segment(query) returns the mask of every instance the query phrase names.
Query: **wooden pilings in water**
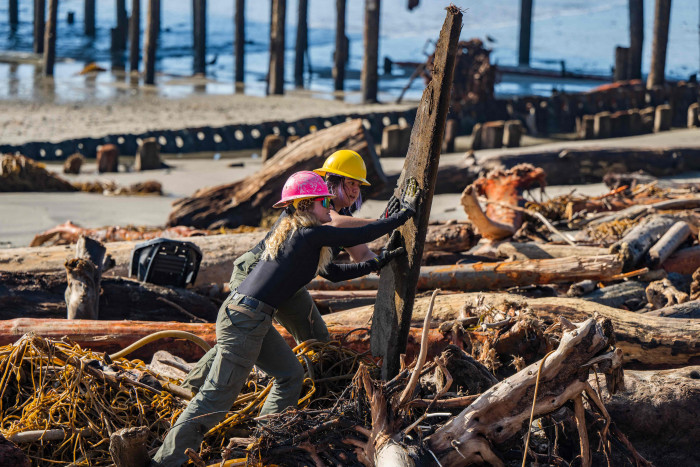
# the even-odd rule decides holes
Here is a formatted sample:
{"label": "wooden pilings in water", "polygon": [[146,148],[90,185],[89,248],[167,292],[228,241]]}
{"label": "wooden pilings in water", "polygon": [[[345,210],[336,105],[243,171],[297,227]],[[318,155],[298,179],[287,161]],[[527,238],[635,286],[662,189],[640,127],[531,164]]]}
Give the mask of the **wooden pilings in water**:
{"label": "wooden pilings in water", "polygon": [[530,58],[531,27],[532,19],[532,12],[533,0],[521,0],[520,20],[519,43],[519,50],[518,63],[522,66],[529,66]]}
{"label": "wooden pilings in water", "polygon": [[628,75],[629,79],[641,79],[642,50],[644,37],[643,10],[643,0],[629,0],[630,43],[628,59]]}
{"label": "wooden pilings in water", "polygon": [[665,68],[668,39],[670,16],[671,0],[656,0],[653,38],[651,64],[650,70],[647,81],[647,88],[650,89],[655,86],[660,85],[664,83]]}
{"label": "wooden pilings in water", "polygon": [[630,48],[618,46],[615,49],[615,63],[613,80],[617,82],[618,81],[623,81],[629,79],[629,62]]}
{"label": "wooden pilings in water", "polygon": [[44,45],[45,13],[45,0],[34,0],[34,17],[33,40],[33,52],[37,54],[42,54],[44,51]]}
{"label": "wooden pilings in water", "polygon": [[44,34],[44,43],[43,70],[44,76],[53,76],[55,59],[56,22],[57,20],[58,0],[49,0],[49,15]]}
{"label": "wooden pilings in water", "polygon": [[341,91],[344,89],[345,69],[345,65],[347,61],[348,47],[348,40],[345,34],[346,0],[336,0],[336,28],[335,45],[334,64],[332,72],[334,80],[334,91]]}
{"label": "wooden pilings in water", "polygon": [[364,57],[361,75],[361,86],[363,102],[368,103],[377,102],[378,82],[378,53],[379,31],[380,5],[380,0],[365,0],[364,46]]}
{"label": "wooden pilings in water", "polygon": [[126,0],[116,0],[116,17],[117,23],[114,31],[113,52],[122,51],[126,49],[126,45],[128,30],[128,18],[126,8]]}
{"label": "wooden pilings in water", "polygon": [[270,52],[267,93],[269,95],[279,95],[284,94],[284,66],[285,32],[286,0],[271,0]]}
{"label": "wooden pilings in water", "polygon": [[244,58],[245,36],[245,0],[235,0],[235,8],[234,21],[235,25],[234,38],[235,72],[235,83],[244,83]]}
{"label": "wooden pilings in water", "polygon": [[9,0],[9,6],[8,11],[9,19],[9,23],[11,27],[15,27],[18,23],[18,0]]}
{"label": "wooden pilings in water", "polygon": [[295,87],[299,88],[303,88],[304,58],[308,48],[308,28],[307,24],[308,8],[308,0],[299,0],[297,22],[295,54],[295,67],[294,71],[295,83]]}
{"label": "wooden pilings in water", "polygon": [[146,36],[144,42],[144,84],[154,84],[155,72],[155,64],[157,41],[160,24],[160,0],[149,0],[147,16]]}
{"label": "wooden pilings in water", "polygon": [[95,0],[84,0],[84,32],[86,36],[95,38],[96,33],[95,22]]}
{"label": "wooden pilings in water", "polygon": [[206,74],[206,62],[205,58],[206,54],[206,0],[193,0],[193,38],[194,60],[193,70],[194,74]]}
{"label": "wooden pilings in water", "polygon": [[130,48],[129,59],[129,70],[133,72],[138,72],[138,67],[140,55],[140,0],[132,0],[131,5],[131,15],[129,19],[129,44]]}

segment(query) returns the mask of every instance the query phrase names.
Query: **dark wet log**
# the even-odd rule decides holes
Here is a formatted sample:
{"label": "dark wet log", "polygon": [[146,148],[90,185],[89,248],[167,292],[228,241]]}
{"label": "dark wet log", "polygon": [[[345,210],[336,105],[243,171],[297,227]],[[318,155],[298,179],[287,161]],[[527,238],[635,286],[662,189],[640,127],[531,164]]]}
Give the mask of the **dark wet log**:
{"label": "dark wet log", "polygon": [[623,262],[623,270],[628,271],[633,269],[642,262],[646,254],[655,243],[675,224],[676,220],[672,217],[660,216],[652,216],[638,224],[624,236],[621,240],[610,247],[610,252],[619,255]]}
{"label": "dark wet log", "polygon": [[110,439],[109,452],[116,467],[145,467],[149,464],[150,460],[147,449],[146,441],[149,435],[149,429],[145,426],[139,427],[123,428],[111,434]]}
{"label": "dark wet log", "polygon": [[[601,387],[605,406],[615,424],[646,459],[661,467],[700,465],[700,453],[697,448],[697,441],[700,437],[700,426],[697,422],[697,416],[700,411],[700,366],[689,366],[683,368],[660,371],[625,370],[625,386],[616,394],[611,396],[603,384]],[[589,381],[596,388],[595,379],[592,377]]]}
{"label": "dark wet log", "polygon": [[31,461],[19,447],[11,441],[7,439],[0,433],[0,465],[16,467],[31,467]]}
{"label": "dark wet log", "polygon": [[144,61],[144,84],[155,84],[155,65],[157,44],[160,27],[160,0],[149,0],[148,5],[145,34],[143,59]]}
{"label": "dark wet log", "polygon": [[160,145],[154,137],[149,137],[140,142],[138,145],[134,166],[134,171],[139,171],[160,169],[164,167],[164,165],[160,157]]}
{"label": "dark wet log", "polygon": [[103,262],[106,249],[101,243],[89,238],[81,236],[76,245],[75,257],[66,262],[67,280],[67,286],[65,290],[65,299],[68,319],[99,319],[99,303],[101,288],[101,278]]}
{"label": "dark wet log", "polygon": [[695,300],[661,308],[644,313],[645,316],[653,316],[671,318],[683,318],[696,319],[700,318],[700,299]]}
{"label": "dark wet log", "polygon": [[641,79],[642,50],[644,37],[644,27],[643,0],[629,0],[630,47],[629,50],[629,79]]}
{"label": "dark wet log", "polygon": [[279,95],[284,94],[284,62],[285,40],[286,0],[272,0],[271,5],[271,17],[270,36],[268,77],[267,94],[272,95]]}
{"label": "dark wet log", "polygon": [[[577,322],[593,317],[596,313],[611,320],[617,341],[617,347],[623,348],[625,367],[668,368],[700,363],[700,342],[697,338],[700,332],[700,321],[690,319],[653,317],[646,314],[617,309],[579,299],[554,297],[540,298],[527,298],[513,294],[476,292],[439,295],[436,300],[433,312],[433,324],[458,319],[465,304],[476,304],[478,299],[487,307],[499,308],[508,303],[512,306],[528,306],[538,318],[547,323],[554,323],[561,317]],[[346,326],[361,326],[372,317],[374,307],[368,306],[331,314],[323,318],[327,321]],[[415,300],[412,322],[412,326],[421,326],[428,306],[429,297],[420,297]]]}
{"label": "dark wet log", "polygon": [[[586,257],[568,257],[552,259],[490,263],[461,264],[450,266],[426,266],[420,268],[420,273],[415,283],[418,290],[430,290],[438,288],[445,290],[476,291],[481,290],[496,290],[509,287],[536,284],[547,284],[580,281],[585,279],[604,280],[609,279],[621,272],[621,262],[613,255]],[[370,290],[379,288],[378,301],[383,289],[384,270],[380,277],[371,275],[356,279],[335,283],[319,277],[309,283],[308,288],[315,290]]]}
{"label": "dark wet log", "polygon": [[[188,290],[159,286],[128,279],[101,279],[101,294],[97,297],[100,319],[107,320],[190,321],[193,317],[211,322],[215,321],[218,308],[210,299]],[[64,295],[67,285],[66,275],[59,273],[50,274],[42,273],[10,273],[0,272],[0,319],[29,318],[65,318],[67,314],[66,301]]]}
{"label": "dark wet log", "polygon": [[[26,333],[32,332],[41,337],[58,340],[66,338],[84,348],[99,352],[113,353],[118,352],[142,338],[157,332],[168,331],[183,331],[191,333],[202,339],[212,347],[216,341],[216,323],[191,323],[113,320],[115,321],[73,321],[62,319],[39,319],[19,318],[0,321],[0,346],[13,343]],[[146,361],[151,359],[158,350],[165,350],[189,362],[195,362],[204,355],[204,351],[197,345],[180,337],[166,337],[145,345],[129,354],[129,358],[137,358]],[[361,325],[346,326],[340,325],[329,325],[330,339],[341,341],[343,345],[359,353],[369,352],[369,341],[366,322]],[[428,337],[429,359],[439,355],[449,343],[438,330],[430,330]],[[406,353],[408,361],[412,360],[418,352],[421,341],[421,329],[412,329],[408,336]],[[293,338],[281,325],[274,326],[291,348],[298,346]],[[357,330],[361,327],[364,331]]]}
{"label": "dark wet log", "polygon": [[531,29],[533,0],[520,0],[520,18],[519,41],[519,65],[524,66],[529,66],[530,56]]}
{"label": "dark wet log", "polygon": [[378,58],[380,15],[380,0],[365,0],[364,29],[364,47],[363,64],[361,74],[361,90],[363,102],[368,103],[377,102],[378,80]]}
{"label": "dark wet log", "polygon": [[244,83],[244,58],[245,36],[245,0],[235,0],[235,19],[234,44],[235,66],[235,83]]}
{"label": "dark wet log", "polygon": [[656,0],[655,5],[655,10],[651,62],[650,70],[647,80],[647,88],[651,89],[655,86],[664,84],[665,78],[665,74],[666,56],[668,39],[670,16],[671,0]]}
{"label": "dark wet log", "polygon": [[44,54],[45,30],[46,0],[34,0],[33,19],[33,50],[35,54]]}
{"label": "dark wet log", "polygon": [[335,42],[334,63],[332,73],[334,80],[334,90],[341,91],[344,89],[345,66],[347,59],[347,39],[345,35],[346,0],[336,0],[336,19]]}
{"label": "dark wet log", "polygon": [[304,56],[307,52],[308,46],[308,35],[307,20],[308,0],[299,0],[298,7],[295,52],[295,66],[294,70],[295,86],[299,88],[303,88],[304,60]]}
{"label": "dark wet log", "polygon": [[44,76],[53,76],[54,74],[55,55],[56,47],[56,29],[58,6],[58,0],[49,0],[49,6],[48,17],[44,32],[43,65],[43,72]]}
{"label": "dark wet log", "polygon": [[646,291],[645,293],[646,284],[635,281],[629,281],[604,287],[593,291],[587,294],[580,296],[581,299],[598,303],[614,308],[624,308],[632,310],[637,310],[646,304]]}
{"label": "dark wet log", "polygon": [[141,18],[140,9],[141,0],[132,0],[131,5],[131,14],[129,18],[129,70],[132,72],[138,72],[138,68],[140,56],[140,16]]}
{"label": "dark wet log", "polygon": [[[372,321],[371,346],[373,355],[383,357],[382,376],[386,378],[396,375],[400,369],[399,358],[404,353],[409,332],[412,308],[420,273],[425,238],[427,233],[431,206],[437,175],[441,149],[449,106],[458,42],[462,24],[462,12],[452,5],[447,8],[447,15],[436,46],[432,77],[424,92],[416,114],[407,155],[395,192],[399,197],[411,178],[416,180],[421,190],[417,215],[397,230],[399,243],[406,248],[406,257],[398,258],[382,269],[377,298],[377,307]],[[376,0],[377,17],[380,1]],[[373,1],[367,0],[368,5]]]}
{"label": "dark wet log", "polygon": [[[520,433],[532,414],[538,417],[554,412],[573,399],[581,407],[581,394],[585,392],[590,395],[593,391],[587,381],[590,370],[589,361],[604,354],[614,342],[613,329],[606,322],[590,319],[583,322],[564,332],[558,348],[542,363],[536,362],[487,390],[467,408],[438,429],[426,439],[425,443],[441,465],[467,465],[487,463],[496,466],[506,465],[493,450],[496,446],[504,446]],[[580,436],[585,439],[585,420],[579,430]],[[587,449],[586,440],[582,465],[586,465]],[[538,389],[535,403],[533,405],[533,395],[536,384]],[[613,363],[614,371],[619,372],[619,363]]]}
{"label": "dark wet log", "polygon": [[482,161],[482,168],[487,170],[499,167],[511,168],[518,164],[529,163],[544,170],[547,175],[548,185],[573,184],[599,182],[609,171],[624,172],[633,172],[642,170],[654,176],[666,176],[700,169],[700,149],[696,148],[603,148],[588,148],[556,150],[543,152],[529,150],[525,153],[496,155]]}
{"label": "dark wet log", "polygon": [[356,151],[363,157],[368,171],[368,180],[372,185],[371,190],[381,190],[386,180],[374,148],[371,137],[363,127],[361,119],[356,119],[308,135],[280,150],[272,160],[264,165],[260,171],[238,182],[200,190],[191,197],[174,202],[174,209],[169,216],[168,225],[185,225],[209,228],[232,227],[243,225],[258,225],[264,213],[280,212],[270,207],[279,199],[282,186],[290,175],[301,170],[312,170],[322,166],[324,160],[338,149],[348,149]]}

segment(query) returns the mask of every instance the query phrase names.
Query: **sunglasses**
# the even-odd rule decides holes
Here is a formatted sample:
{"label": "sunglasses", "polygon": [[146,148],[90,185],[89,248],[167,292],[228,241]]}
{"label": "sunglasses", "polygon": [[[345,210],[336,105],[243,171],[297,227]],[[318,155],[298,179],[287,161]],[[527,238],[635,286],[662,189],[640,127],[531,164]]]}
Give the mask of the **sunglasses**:
{"label": "sunglasses", "polygon": [[322,206],[325,208],[329,208],[330,206],[330,198],[324,197],[319,197],[321,198],[317,198],[313,201],[321,201]]}

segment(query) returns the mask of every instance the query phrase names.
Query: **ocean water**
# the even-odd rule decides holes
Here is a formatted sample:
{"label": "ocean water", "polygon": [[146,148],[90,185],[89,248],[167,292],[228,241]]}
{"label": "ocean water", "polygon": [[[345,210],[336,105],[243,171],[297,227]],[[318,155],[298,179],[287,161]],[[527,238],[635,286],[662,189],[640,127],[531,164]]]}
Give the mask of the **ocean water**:
{"label": "ocean water", "polygon": [[[83,35],[83,0],[61,0],[59,4],[55,79],[48,89],[35,65],[0,62],[0,98],[72,100],[114,97],[137,89],[122,72],[111,71],[128,60],[127,52],[114,56],[110,53],[110,29],[116,25],[115,1],[97,1],[97,36],[94,40]],[[628,0],[534,0],[531,59],[532,67],[559,70],[563,63],[567,71],[610,76],[616,45],[629,46]],[[190,93],[233,93],[233,0],[208,0],[207,5],[207,62],[207,81],[194,83],[187,80],[192,74],[192,1],[161,1],[162,15],[157,64],[158,92],[169,97]],[[408,0],[382,0],[380,30],[380,100],[395,100],[408,81],[412,69],[395,67],[391,75],[382,75],[381,65],[385,56],[397,61],[421,62],[432,51],[445,17],[444,7],[450,3],[440,0],[421,0],[419,7],[410,12],[406,6]],[[465,10],[462,39],[481,38],[492,51],[492,63],[515,66],[517,57],[520,0],[474,0],[453,2]],[[666,74],[672,79],[685,79],[698,72],[700,65],[700,2],[693,0],[675,0],[672,5]],[[311,70],[305,86],[312,95],[332,98],[332,78],[330,72],[334,47],[335,2],[331,0],[309,0],[309,54]],[[246,6],[246,60],[245,93],[264,95],[267,69],[270,1],[248,2]],[[8,0],[0,0],[0,55],[32,52],[32,1],[20,0],[19,25],[13,29],[8,23]],[[359,99],[364,1],[348,1],[346,33],[351,41],[346,84],[346,100]],[[601,83],[593,81],[506,77],[496,87],[497,94],[548,94],[554,87],[566,91],[582,91]],[[293,71],[297,8],[297,0],[287,0],[285,80],[287,89],[293,89]],[[654,0],[645,0],[645,31],[643,71],[649,70],[653,24]],[[79,71],[89,62],[94,62],[109,71],[93,76],[80,76]],[[416,80],[406,94],[407,99],[419,99],[424,86],[422,80]],[[142,30],[145,26],[147,1],[141,0]],[[67,24],[69,11],[75,12],[75,24]]]}

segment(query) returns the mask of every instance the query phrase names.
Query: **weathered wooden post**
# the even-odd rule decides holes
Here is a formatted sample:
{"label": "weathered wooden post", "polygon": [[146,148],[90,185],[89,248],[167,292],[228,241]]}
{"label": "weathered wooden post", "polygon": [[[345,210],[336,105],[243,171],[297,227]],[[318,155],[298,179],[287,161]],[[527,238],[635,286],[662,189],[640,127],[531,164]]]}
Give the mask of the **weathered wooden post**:
{"label": "weathered wooden post", "polygon": [[[67,286],[64,296],[67,307],[67,319],[99,319],[99,302],[101,277],[106,249],[100,242],[85,236],[81,235],[76,244],[75,257],[66,261],[65,266],[67,274]],[[48,0],[53,4],[57,0]]]}
{"label": "weathered wooden post", "polygon": [[48,23],[46,24],[44,38],[44,45],[43,66],[44,76],[53,76],[54,72],[55,56],[56,27],[58,4],[58,0],[49,0],[49,8]]}
{"label": "weathered wooden post", "polygon": [[671,0],[656,0],[655,9],[655,15],[652,48],[651,66],[647,81],[647,90],[653,87],[664,83],[665,76],[665,67],[669,27]]}
{"label": "weathered wooden post", "polygon": [[149,0],[147,16],[146,36],[144,42],[144,47],[145,51],[144,56],[144,84],[154,84],[156,51],[157,45],[157,39],[160,25],[159,24],[160,0]]}
{"label": "weathered wooden post", "polygon": [[529,66],[530,62],[531,25],[532,19],[533,0],[521,0],[520,19],[519,44],[519,65],[524,66]]}
{"label": "weathered wooden post", "polygon": [[285,39],[285,28],[286,0],[271,0],[271,2],[270,50],[268,80],[267,94],[280,95],[284,93],[284,61]]}
{"label": "weathered wooden post", "polygon": [[235,69],[235,83],[244,83],[244,58],[245,36],[245,0],[236,0],[234,20],[235,24],[234,41]]}
{"label": "weathered wooden post", "polygon": [[346,0],[336,0],[336,29],[335,44],[334,65],[332,70],[334,81],[334,90],[341,92],[344,88],[345,68],[347,49],[347,39],[345,35]]}
{"label": "weathered wooden post", "polygon": [[644,37],[643,10],[643,0],[629,0],[630,43],[629,51],[628,74],[629,79],[641,79],[642,50]]}
{"label": "weathered wooden post", "polygon": [[95,37],[96,33],[95,22],[95,0],[84,0],[84,32],[86,36],[91,37]]}
{"label": "weathered wooden post", "polygon": [[193,0],[193,35],[194,63],[193,70],[194,74],[206,74],[206,63],[205,59],[206,53],[206,0]]}
{"label": "weathered wooden post", "polygon": [[380,0],[365,0],[364,48],[364,55],[363,66],[361,74],[361,85],[363,100],[365,103],[377,102],[378,80],[378,53],[379,31],[380,7]]}
{"label": "weathered wooden post", "polygon": [[294,73],[295,79],[295,86],[298,88],[303,88],[304,56],[308,47],[308,31],[307,26],[308,4],[308,0],[299,0],[298,9],[297,31],[296,35],[295,60],[295,69]]}
{"label": "weathered wooden post", "polygon": [[615,50],[615,64],[613,81],[621,81],[629,79],[629,73],[628,69],[629,61],[629,55],[630,49],[625,47],[618,46]]}
{"label": "weathered wooden post", "polygon": [[117,20],[116,31],[116,38],[117,36],[116,45],[118,49],[122,51],[126,49],[126,41],[128,29],[128,18],[126,8],[126,0],[116,0],[116,16]]}
{"label": "weathered wooden post", "polygon": [[9,18],[9,23],[11,26],[13,28],[17,26],[19,21],[18,10],[18,0],[9,0],[9,6],[8,10]]}
{"label": "weathered wooden post", "polygon": [[371,338],[371,349],[374,356],[383,356],[382,377],[388,379],[399,372],[399,355],[405,351],[424,246],[445,126],[448,113],[458,42],[462,26],[462,13],[456,6],[450,6],[435,50],[434,70],[431,81],[426,88],[417,111],[409,148],[395,194],[400,195],[409,178],[416,178],[422,191],[419,204],[418,215],[397,230],[400,243],[406,248],[407,256],[393,261],[382,269],[372,323]]}
{"label": "weathered wooden post", "polygon": [[129,69],[133,72],[137,72],[138,68],[140,53],[140,0],[132,0],[131,5],[131,15],[129,19],[129,45],[130,49],[129,58]]}
{"label": "weathered wooden post", "polygon": [[45,14],[46,16],[45,7],[45,0],[34,0],[34,16],[33,39],[33,50],[35,54],[42,54],[44,51],[44,46]]}

